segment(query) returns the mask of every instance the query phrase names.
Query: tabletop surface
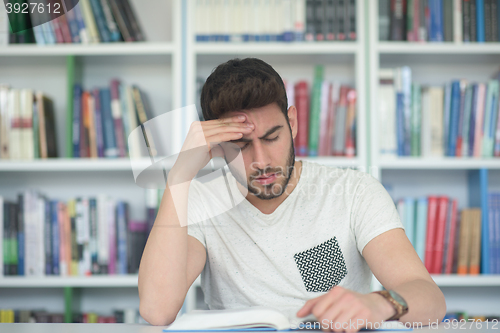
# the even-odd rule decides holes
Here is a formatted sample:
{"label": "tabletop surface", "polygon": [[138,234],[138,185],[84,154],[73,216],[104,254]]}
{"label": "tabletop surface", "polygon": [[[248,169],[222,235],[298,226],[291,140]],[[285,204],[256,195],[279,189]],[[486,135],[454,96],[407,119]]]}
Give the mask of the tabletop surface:
{"label": "tabletop surface", "polygon": [[[108,323],[104,324],[45,324],[41,323],[35,324],[26,324],[16,323],[14,324],[0,324],[0,332],[5,333],[73,333],[141,333],[161,333],[165,326],[157,326],[134,324],[112,324]],[[489,325],[484,324],[479,328],[469,323],[465,326],[455,328],[446,326],[442,323],[437,327],[431,327],[427,326],[422,328],[414,329],[414,331],[423,332],[462,332],[466,331],[483,332],[495,332],[500,333],[500,324],[493,325],[490,321]],[[399,331],[402,332],[410,332],[408,331]],[[389,331],[392,332],[399,332],[397,331]]]}

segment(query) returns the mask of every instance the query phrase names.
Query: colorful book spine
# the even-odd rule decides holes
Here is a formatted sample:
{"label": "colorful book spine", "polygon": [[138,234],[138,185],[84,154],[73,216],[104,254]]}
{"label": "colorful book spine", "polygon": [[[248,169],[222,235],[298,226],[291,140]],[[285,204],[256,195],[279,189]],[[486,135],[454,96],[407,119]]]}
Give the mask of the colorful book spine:
{"label": "colorful book spine", "polygon": [[58,211],[58,201],[52,200],[50,203],[51,216],[52,236],[51,243],[52,241],[52,275],[59,275],[60,273],[59,269],[60,255],[60,245],[59,241],[60,239],[59,234]]}
{"label": "colorful book spine", "polygon": [[100,97],[102,113],[102,120],[103,126],[105,154],[106,157],[118,157],[119,155],[116,142],[115,130],[114,125],[111,107],[111,93],[109,89],[101,89],[100,93],[101,95]]}
{"label": "colorful book spine", "polygon": [[323,81],[324,71],[323,66],[315,66],[315,76],[312,89],[311,103],[309,123],[309,156],[318,156],[319,136],[320,121],[321,105],[321,86]]}
{"label": "colorful book spine", "polygon": [[447,149],[447,156],[455,156],[456,150],[458,130],[459,123],[460,105],[460,82],[456,80],[452,82],[451,93],[450,119],[449,124],[449,133]]}
{"label": "colorful book spine", "polygon": [[117,80],[111,80],[111,107],[113,122],[115,130],[115,141],[117,145],[119,157],[123,157],[127,156],[125,143],[124,138],[125,138],[122,117],[123,113],[121,109],[121,104],[119,90],[120,92],[120,82]]}
{"label": "colorful book spine", "polygon": [[484,0],[476,0],[476,12],[477,32],[477,36],[476,41],[479,42],[485,42],[485,13]]}
{"label": "colorful book spine", "polygon": [[429,273],[433,274],[434,262],[434,248],[436,240],[436,234],[438,205],[439,198],[435,196],[429,196],[428,199],[427,224],[427,230],[425,252],[425,260],[424,264]]}
{"label": "colorful book spine", "polygon": [[430,29],[429,40],[432,42],[443,42],[444,38],[443,5],[443,0],[428,0],[428,4],[430,12]]}
{"label": "colorful book spine", "polygon": [[438,200],[438,206],[436,227],[436,231],[433,256],[434,254],[432,273],[437,274],[441,273],[442,263],[443,259],[444,245],[444,237],[446,225],[448,209],[449,201],[448,197],[442,196]]}
{"label": "colorful book spine", "polygon": [[484,115],[486,92],[486,87],[484,83],[479,83],[477,90],[477,98],[475,106],[476,115],[474,137],[474,150],[473,157],[481,157],[482,153],[483,130],[484,128]]}
{"label": "colorful book spine", "polygon": [[427,219],[428,201],[427,197],[419,197],[417,200],[417,215],[416,222],[415,245],[415,249],[423,264],[425,261],[426,234],[427,230]]}
{"label": "colorful book spine", "polygon": [[25,222],[28,217],[26,213],[26,202],[24,193],[18,196],[18,205],[17,228],[17,244],[18,248],[17,253],[17,275],[21,276],[25,276]]}
{"label": "colorful book spine", "polygon": [[102,111],[100,93],[99,89],[94,89],[93,94],[95,111],[95,115],[94,119],[95,123],[96,139],[97,150],[97,154],[99,158],[105,157],[104,150],[104,138],[102,122]]}
{"label": "colorful book spine", "polygon": [[309,91],[307,82],[303,81],[299,81],[295,86],[295,104],[297,109],[298,129],[296,140],[296,145],[298,149],[296,152],[297,156],[307,156],[308,154],[309,121]]}
{"label": "colorful book spine", "polygon": [[111,37],[106,22],[100,0],[90,0],[90,4],[93,15],[97,26],[101,41],[107,43],[111,41]]}

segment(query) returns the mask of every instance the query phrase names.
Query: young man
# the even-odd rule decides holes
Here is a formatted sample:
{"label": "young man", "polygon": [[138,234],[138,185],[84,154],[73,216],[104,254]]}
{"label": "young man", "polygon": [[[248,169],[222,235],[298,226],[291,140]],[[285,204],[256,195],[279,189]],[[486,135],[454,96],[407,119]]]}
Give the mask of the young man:
{"label": "young man", "polygon": [[[184,301],[188,289],[200,273],[205,300],[211,309],[240,308],[259,305],[272,307],[282,311],[291,319],[314,315],[320,323],[330,323],[324,329],[355,332],[371,323],[394,319],[407,323],[419,322],[423,325],[442,320],[446,312],[445,298],[430,276],[406,236],[394,203],[382,185],[373,177],[359,171],[329,167],[306,161],[295,161],[293,141],[297,134],[297,109],[288,105],[283,81],[272,67],[258,58],[233,59],[218,66],[208,78],[202,90],[201,105],[205,121],[193,123],[177,160],[169,175],[169,181],[143,255],[139,272],[140,314],[153,325],[165,325],[173,322]],[[214,156],[222,156],[231,162],[242,156],[241,168],[229,166],[235,177],[219,177],[205,185],[192,179]],[[389,292],[370,293],[371,271]],[[234,207],[225,208],[221,203],[228,195],[233,197]]]}

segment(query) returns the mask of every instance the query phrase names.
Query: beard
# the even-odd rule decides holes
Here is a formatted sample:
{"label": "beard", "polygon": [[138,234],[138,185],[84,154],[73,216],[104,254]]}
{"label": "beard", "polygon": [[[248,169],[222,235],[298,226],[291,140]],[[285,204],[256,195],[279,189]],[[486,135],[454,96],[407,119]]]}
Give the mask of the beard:
{"label": "beard", "polygon": [[[261,200],[271,200],[280,196],[284,193],[292,175],[294,169],[295,157],[295,153],[292,139],[290,146],[289,152],[286,163],[284,167],[261,169],[256,170],[256,172],[250,176],[247,183],[249,184],[248,189],[249,192]],[[275,173],[277,178],[275,182],[264,185],[254,185],[257,178],[267,173]]]}

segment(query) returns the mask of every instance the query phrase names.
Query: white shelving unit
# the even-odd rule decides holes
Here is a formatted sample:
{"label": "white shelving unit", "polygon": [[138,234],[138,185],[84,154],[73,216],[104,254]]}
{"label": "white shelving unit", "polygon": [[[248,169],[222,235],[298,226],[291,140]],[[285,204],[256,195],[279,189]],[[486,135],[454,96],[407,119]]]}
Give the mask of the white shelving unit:
{"label": "white shelving unit", "polygon": [[[76,45],[11,45],[0,48],[0,82],[6,83],[15,88],[29,88],[42,91],[54,100],[57,141],[59,156],[65,156],[67,88],[70,84],[67,80],[67,56],[75,56],[78,81],[85,90],[108,86],[111,79],[117,78],[126,84],[134,84],[146,92],[150,100],[154,116],[159,115],[179,107],[182,102],[182,89],[181,4],[180,0],[132,0],[138,19],[147,38],[147,42]],[[78,196],[94,196],[103,193],[113,198],[130,202],[130,218],[137,220],[145,220],[145,190],[135,184],[129,159],[70,159],[62,157],[57,159],[26,161],[0,161],[0,195],[9,200],[14,200],[19,192],[29,188],[36,188],[51,198],[63,200]],[[53,312],[64,312],[64,287],[78,288],[79,293],[79,309],[84,312],[94,311],[104,314],[111,314],[114,308],[139,308],[137,285],[137,276],[116,276],[67,277],[43,277],[37,278],[15,277],[0,277],[0,296],[2,308],[27,309],[41,308]],[[169,130],[177,130],[179,124],[171,124]],[[140,165],[150,165],[145,159]]]}
{"label": "white shelving unit", "polygon": [[[482,158],[452,157],[432,158],[404,157],[390,158],[379,156],[378,112],[378,72],[380,68],[393,68],[405,65],[412,68],[412,80],[421,84],[442,85],[456,78],[465,78],[473,81],[486,82],[497,69],[500,58],[500,43],[418,43],[378,41],[378,1],[364,1],[368,4],[369,22],[369,83],[370,105],[369,119],[370,141],[370,162],[369,169],[374,176],[380,180],[394,199],[410,196],[414,197],[432,194],[441,194],[458,199],[459,210],[468,206],[467,171],[476,169],[485,168],[493,170],[489,178],[490,191],[498,187],[499,180],[500,158]],[[464,310],[472,314],[497,314],[500,307],[500,275],[461,276],[454,274],[450,275],[431,275],[445,295],[447,302],[447,312]]]}

